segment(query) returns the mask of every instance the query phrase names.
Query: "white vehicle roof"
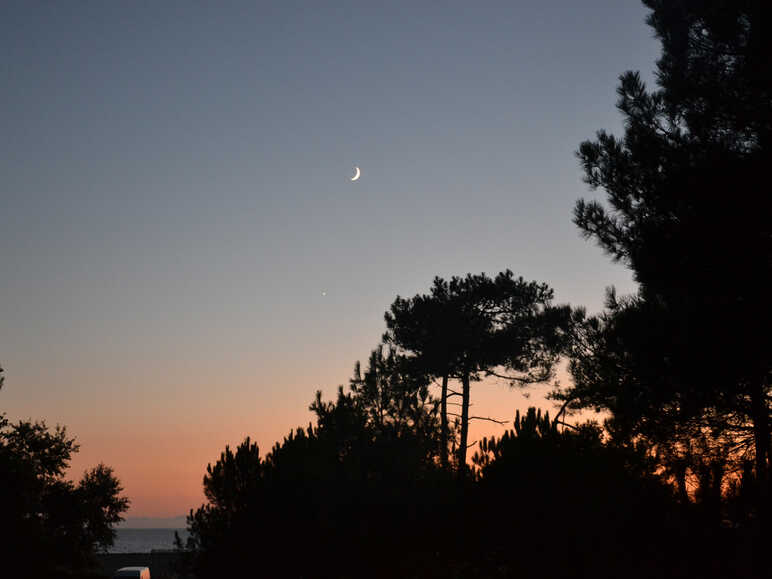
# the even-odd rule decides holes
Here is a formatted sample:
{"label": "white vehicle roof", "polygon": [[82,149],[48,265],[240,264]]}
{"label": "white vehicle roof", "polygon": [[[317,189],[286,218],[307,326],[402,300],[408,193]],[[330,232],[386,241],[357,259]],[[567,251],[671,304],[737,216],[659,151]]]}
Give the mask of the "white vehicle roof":
{"label": "white vehicle roof", "polygon": [[130,567],[124,567],[119,569],[113,574],[113,578],[129,577],[143,579],[150,579],[150,571],[148,567],[142,566],[132,566]]}

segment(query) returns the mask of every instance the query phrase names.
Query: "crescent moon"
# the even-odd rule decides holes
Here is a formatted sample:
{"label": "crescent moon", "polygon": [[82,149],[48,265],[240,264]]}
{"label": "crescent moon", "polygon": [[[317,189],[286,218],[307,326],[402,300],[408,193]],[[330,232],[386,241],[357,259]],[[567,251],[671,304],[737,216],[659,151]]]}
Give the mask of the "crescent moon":
{"label": "crescent moon", "polygon": [[358,166],[355,166],[355,175],[350,179],[352,182],[357,180],[360,178],[361,174],[361,172]]}

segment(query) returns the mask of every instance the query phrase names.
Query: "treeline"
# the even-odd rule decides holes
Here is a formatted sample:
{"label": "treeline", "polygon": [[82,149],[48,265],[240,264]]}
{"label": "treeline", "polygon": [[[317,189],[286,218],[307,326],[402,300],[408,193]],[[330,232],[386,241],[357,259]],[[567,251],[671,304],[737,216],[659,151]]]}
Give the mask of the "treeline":
{"label": "treeline", "polygon": [[[572,425],[565,416],[567,408],[580,402],[575,386],[553,392],[553,397],[566,400],[555,419],[532,407],[523,417],[516,413],[513,429],[481,442],[468,462],[466,438],[472,384],[486,377],[505,377],[516,385],[548,380],[561,356],[569,356],[574,373],[597,320],[567,306],[552,306],[549,287],[513,278],[511,271],[492,278],[482,275],[434,281],[431,293],[404,299],[398,297],[385,316],[388,330],[363,370],[358,363],[347,388],[340,387],[335,400],[325,401],[319,391],[310,407],[316,418],[310,426],[292,431],[263,458],[249,437],[233,451],[228,446],[203,477],[207,503],[188,516],[189,541],[177,545],[185,552],[184,571],[200,577],[243,575],[274,577],[504,577],[537,573],[549,577],[575,573],[600,576],[727,576],[753,568],[753,549],[744,544],[757,533],[751,522],[759,502],[742,502],[753,478],[718,493],[718,507],[713,501],[714,479],[695,479],[684,496],[669,480],[672,464],[650,438],[621,431],[616,425],[624,416],[613,412],[603,426],[593,421]],[[714,456],[692,450],[693,470]],[[447,400],[458,400],[459,412],[450,412]]]}
{"label": "treeline", "polygon": [[[635,72],[623,73],[617,93],[626,128],[621,138],[599,131],[595,139],[581,144],[578,154],[589,186],[605,190],[607,203],[579,200],[574,210],[574,224],[615,260],[632,271],[640,289],[634,296],[619,297],[609,288],[604,311],[591,317],[581,308],[555,304],[548,285],[516,278],[511,271],[435,280],[428,293],[395,300],[386,315],[383,341],[332,402],[317,395],[311,406],[316,422],[289,435],[262,458],[249,438],[234,451],[228,447],[203,478],[207,503],[189,515],[188,570],[199,576],[384,577],[636,576],[765,576],[771,568],[764,538],[770,534],[770,423],[772,364],[772,202],[767,171],[772,164],[772,46],[770,8],[760,1],[644,0],[651,13],[648,19],[664,49],[657,65],[657,90],[649,91]],[[513,430],[481,442],[469,461],[468,427],[473,383],[494,376],[520,387],[549,380],[559,359],[568,359],[572,383],[551,393],[559,408],[553,418],[534,409],[515,417]],[[604,411],[605,422],[571,423],[572,411]]]}

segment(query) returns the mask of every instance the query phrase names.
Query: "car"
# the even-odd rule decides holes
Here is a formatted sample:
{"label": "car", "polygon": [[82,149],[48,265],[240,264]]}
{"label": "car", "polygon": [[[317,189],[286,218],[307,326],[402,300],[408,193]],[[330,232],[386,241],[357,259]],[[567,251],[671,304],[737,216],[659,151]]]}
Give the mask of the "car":
{"label": "car", "polygon": [[149,567],[135,566],[130,567],[124,567],[117,570],[113,575],[113,579],[123,578],[146,579],[150,579],[150,571]]}

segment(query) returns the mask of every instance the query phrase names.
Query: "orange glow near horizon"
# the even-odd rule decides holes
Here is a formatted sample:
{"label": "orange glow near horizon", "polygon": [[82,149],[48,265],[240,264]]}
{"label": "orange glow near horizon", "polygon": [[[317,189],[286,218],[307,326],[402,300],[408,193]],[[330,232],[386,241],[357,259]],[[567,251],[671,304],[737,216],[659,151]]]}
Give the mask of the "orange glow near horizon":
{"label": "orange glow near horizon", "polygon": [[[635,70],[652,87],[661,44],[644,22],[649,10],[641,2],[499,2],[482,11],[451,2],[440,13],[429,3],[354,2],[341,19],[338,9],[297,10],[289,3],[246,2],[235,11],[190,4],[183,15],[172,3],[93,2],[79,9],[57,2],[18,2],[3,10],[4,76],[13,80],[3,94],[3,134],[8,145],[0,157],[0,321],[0,365],[6,370],[0,409],[9,419],[63,424],[80,445],[67,476],[75,481],[100,462],[112,468],[131,502],[127,517],[178,517],[203,504],[202,480],[207,465],[249,435],[264,455],[293,429],[314,421],[308,407],[319,389],[329,401],[383,338],[385,313],[396,298],[429,292],[433,279],[508,270],[554,288],[555,302],[600,312],[608,285],[624,296],[637,288],[631,271],[582,238],[570,215],[579,197],[602,200],[602,191],[589,191],[574,151],[601,126],[611,134],[625,134],[614,91],[620,71]],[[499,382],[471,384],[471,414],[508,421],[531,405],[554,411],[541,386],[529,388],[530,398]],[[504,432],[505,426],[476,420],[470,424],[469,443]],[[349,182],[354,165],[362,168],[361,180]]]}
{"label": "orange glow near horizon", "polygon": [[[186,514],[204,503],[202,481],[207,465],[216,461],[227,444],[232,448],[242,442],[246,436],[257,442],[263,457],[292,429],[305,426],[314,419],[307,409],[316,390],[313,386],[306,390],[304,401],[273,398],[271,408],[260,404],[258,398],[243,393],[249,389],[233,387],[242,394],[219,405],[210,402],[207,408],[196,408],[194,403],[180,403],[174,420],[170,418],[164,423],[162,408],[147,413],[142,417],[118,416],[68,424],[68,431],[81,445],[80,451],[73,457],[69,477],[77,481],[84,471],[102,462],[113,468],[131,502],[127,517],[174,517]],[[484,421],[471,421],[469,439],[471,444],[485,436],[500,435],[510,427],[516,409],[522,412],[530,405],[553,411],[553,403],[544,398],[549,386],[534,386],[524,391],[509,388],[500,381],[483,381],[472,385],[472,405],[470,414],[509,421],[507,427]],[[334,396],[336,387],[323,388],[325,399]],[[470,459],[475,450],[473,446],[469,452]],[[527,399],[521,392],[531,392]]]}

